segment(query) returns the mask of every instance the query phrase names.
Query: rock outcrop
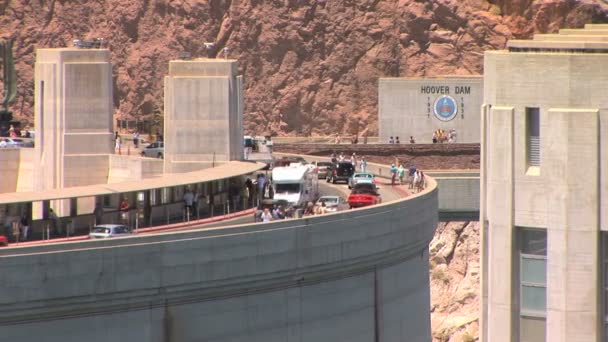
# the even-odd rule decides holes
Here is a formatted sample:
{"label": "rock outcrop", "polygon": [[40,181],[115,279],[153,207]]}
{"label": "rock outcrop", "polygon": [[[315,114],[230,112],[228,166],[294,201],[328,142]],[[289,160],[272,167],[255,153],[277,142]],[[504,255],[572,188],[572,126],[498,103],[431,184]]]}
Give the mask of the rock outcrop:
{"label": "rock outcrop", "polygon": [[[503,48],[508,38],[528,38],[535,32],[553,32],[562,27],[579,27],[588,22],[608,22],[608,6],[604,0],[429,0],[339,0],[156,0],[46,1],[12,0],[0,2],[0,37],[14,37],[18,76],[18,95],[11,108],[19,119],[31,122],[33,117],[33,68],[36,48],[70,46],[73,39],[105,37],[111,50],[114,76],[114,102],[117,118],[153,119],[154,113],[162,113],[163,77],[167,72],[168,62],[184,50],[198,56],[223,57],[226,47],[228,57],[238,59],[245,78],[245,126],[247,132],[271,131],[279,135],[312,135],[336,132],[349,133],[364,125],[373,135],[377,130],[377,77],[478,74],[482,72],[483,50]],[[202,42],[215,42],[214,48],[207,50]]]}
{"label": "rock outcrop", "polygon": [[479,222],[446,222],[438,225],[434,238],[430,245],[430,253],[431,311],[431,320],[433,341],[440,342],[468,342],[477,341],[479,334],[479,321],[480,299],[479,294],[480,258],[480,239]]}

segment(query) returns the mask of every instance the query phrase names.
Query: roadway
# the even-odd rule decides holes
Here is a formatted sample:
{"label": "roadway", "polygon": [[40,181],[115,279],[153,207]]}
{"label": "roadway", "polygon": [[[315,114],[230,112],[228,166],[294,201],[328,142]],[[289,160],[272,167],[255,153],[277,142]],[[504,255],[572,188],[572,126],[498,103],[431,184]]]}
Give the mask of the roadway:
{"label": "roadway", "polygon": [[[253,214],[230,219],[213,222],[193,227],[188,227],[172,229],[169,231],[163,231],[163,233],[168,233],[178,231],[209,229],[228,226],[253,223]],[[384,182],[388,180],[380,179],[379,189],[383,202],[388,202],[402,198],[407,195],[407,186],[400,186],[392,187],[388,183],[384,184]],[[328,183],[323,180],[319,180],[319,190],[321,196],[340,196],[347,200],[350,191],[346,184],[334,184]]]}

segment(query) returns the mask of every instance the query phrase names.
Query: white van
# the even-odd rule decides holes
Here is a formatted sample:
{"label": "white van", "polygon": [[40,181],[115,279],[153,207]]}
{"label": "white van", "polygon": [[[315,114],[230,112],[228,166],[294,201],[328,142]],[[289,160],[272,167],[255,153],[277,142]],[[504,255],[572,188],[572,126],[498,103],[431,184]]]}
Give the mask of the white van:
{"label": "white van", "polygon": [[294,206],[299,207],[304,207],[307,202],[315,202],[319,195],[318,184],[318,177],[316,172],[316,168],[312,168],[298,163],[296,164],[292,163],[291,165],[282,167],[275,167],[272,171],[272,183],[274,191],[274,200],[285,200]]}

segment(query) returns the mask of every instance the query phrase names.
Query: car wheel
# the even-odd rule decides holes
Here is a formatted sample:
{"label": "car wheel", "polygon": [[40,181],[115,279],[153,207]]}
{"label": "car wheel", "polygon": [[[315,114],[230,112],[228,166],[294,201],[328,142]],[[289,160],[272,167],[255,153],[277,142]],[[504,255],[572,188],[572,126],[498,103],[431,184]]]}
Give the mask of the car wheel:
{"label": "car wheel", "polygon": [[163,159],[163,154],[162,153],[158,153],[157,157],[160,159]]}

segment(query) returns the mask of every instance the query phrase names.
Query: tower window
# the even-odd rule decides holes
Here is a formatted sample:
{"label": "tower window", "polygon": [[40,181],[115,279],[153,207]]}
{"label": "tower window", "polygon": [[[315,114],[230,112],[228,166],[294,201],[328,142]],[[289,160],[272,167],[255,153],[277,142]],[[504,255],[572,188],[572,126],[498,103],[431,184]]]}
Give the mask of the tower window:
{"label": "tower window", "polygon": [[526,110],[526,129],[527,139],[526,143],[527,147],[527,160],[528,166],[540,166],[540,112],[539,108],[527,107]]}
{"label": "tower window", "polygon": [[520,342],[534,342],[545,341],[546,323],[546,291],[547,283],[546,274],[547,252],[547,233],[545,229],[519,228],[519,250],[520,264],[519,276],[520,284],[519,288],[520,308]]}

